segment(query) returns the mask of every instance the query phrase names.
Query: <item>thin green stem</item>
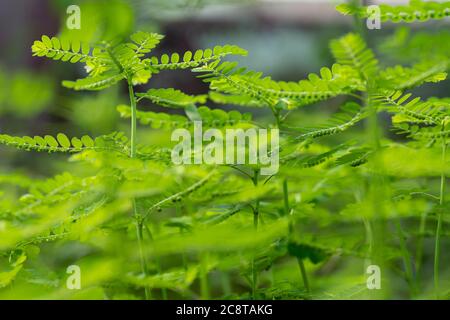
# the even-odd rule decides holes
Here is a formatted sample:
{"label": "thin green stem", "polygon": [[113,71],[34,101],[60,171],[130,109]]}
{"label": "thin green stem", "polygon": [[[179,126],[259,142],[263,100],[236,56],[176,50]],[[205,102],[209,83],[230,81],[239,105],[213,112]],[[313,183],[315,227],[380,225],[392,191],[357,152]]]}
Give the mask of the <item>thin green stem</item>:
{"label": "thin green stem", "polygon": [[243,170],[242,170],[236,166],[234,165],[230,165],[230,167],[240,172],[250,178],[253,179],[253,177],[249,174]]}
{"label": "thin green stem", "polygon": [[[444,196],[445,194],[445,188],[446,178],[445,174],[446,148],[446,140],[444,136],[442,144],[442,167],[440,185],[440,192],[439,201],[440,207],[438,211],[438,218],[436,230],[435,248],[434,265],[434,281],[435,293],[438,300],[439,298],[439,272],[440,250],[440,237],[442,229],[442,221],[443,215],[441,210],[445,200]],[[442,125],[442,132],[445,128],[445,120]]]}
{"label": "thin green stem", "polygon": [[[255,258],[253,258],[251,263],[252,275],[252,299],[256,299],[256,293],[258,277],[255,266]],[[260,203],[259,199],[255,199],[255,205],[253,208],[253,213],[254,213],[253,217],[254,227],[256,231],[258,229],[259,221],[259,209]],[[254,175],[252,178],[253,183],[256,188],[258,186],[259,178],[259,169],[254,170]]]}
{"label": "thin green stem", "polygon": [[[354,28],[356,29],[355,31],[359,33],[361,36],[366,37],[366,32],[364,24],[364,22],[356,13],[353,17],[354,22],[353,20]],[[358,7],[362,7],[365,3],[365,1],[363,0],[351,0],[349,1],[352,6]]]}
{"label": "thin green stem", "polygon": [[362,217],[366,235],[366,241],[368,245],[368,256],[371,257],[372,257],[373,251],[373,245],[374,240],[371,222],[368,218],[364,217]]}
{"label": "thin green stem", "polygon": [[281,124],[282,120],[280,116],[280,110],[273,108],[272,107],[272,112],[275,118],[276,122],[277,129],[278,128],[282,127],[281,126]]}
{"label": "thin green stem", "polygon": [[131,107],[131,137],[130,141],[131,145],[131,150],[130,155],[133,159],[136,155],[136,143],[137,119],[136,100],[132,84],[131,79],[129,79],[128,82],[129,95]]}
{"label": "thin green stem", "polygon": [[310,294],[310,288],[309,284],[305,267],[302,259],[298,258],[297,259],[298,263],[301,273],[305,288],[307,293]]}
{"label": "thin green stem", "polygon": [[221,283],[224,297],[225,296],[230,296],[232,293],[232,289],[230,283],[230,278],[227,272],[223,272],[221,275]]}
{"label": "thin green stem", "polygon": [[[144,220],[143,222],[143,227],[150,241],[153,241],[153,235],[147,224],[144,223]],[[157,271],[160,275],[162,272],[161,264],[159,259],[156,255],[155,260]],[[162,288],[161,291],[162,298],[163,300],[167,300],[168,298],[168,293],[166,288]]]}
{"label": "thin green stem", "polygon": [[[141,269],[144,276],[145,278],[147,275],[147,266],[144,253],[143,244],[143,226],[142,221],[137,221],[136,226],[136,232],[138,241],[138,245],[140,258]],[[144,287],[146,301],[147,300],[151,298],[151,292],[149,288],[148,287]],[[136,204],[134,198],[133,201],[134,208],[136,208]],[[136,211],[135,209],[135,213],[136,215]]]}
{"label": "thin green stem", "polygon": [[[255,201],[254,214],[254,225],[256,231],[258,229],[259,219],[259,211],[260,203],[259,199],[256,199]],[[254,186],[257,187],[259,182],[259,169],[255,170],[253,178],[252,178]]]}
{"label": "thin green stem", "polygon": [[[141,271],[145,278],[147,275],[147,266],[144,253],[143,244],[143,223],[142,218],[137,209],[136,199],[133,197],[133,205],[134,217],[136,221],[136,230],[138,245],[140,256]],[[131,138],[130,142],[131,144],[130,157],[133,158],[136,156],[136,124],[137,120],[136,113],[136,100],[132,84],[131,79],[128,79],[128,84],[129,94],[131,109]],[[149,287],[144,288],[145,293],[145,297],[147,300],[151,298],[151,293]]]}
{"label": "thin green stem", "polygon": [[[372,173],[368,176],[368,191],[366,196],[370,201],[371,205],[368,207],[369,213],[369,224],[372,228],[372,243],[370,255],[371,262],[383,269],[385,262],[383,253],[384,237],[386,230],[385,208],[388,207],[383,203],[385,199],[389,199],[389,189],[383,171],[383,162],[380,156],[381,142],[383,134],[382,129],[378,122],[378,111],[377,104],[373,104],[370,98],[373,87],[373,80],[370,75],[362,74],[366,81],[366,89],[362,96],[362,100],[363,106],[369,110],[367,125],[366,129],[367,139],[373,150],[373,154],[371,164]],[[363,21],[358,15],[354,15],[354,29],[365,41],[370,49],[369,37]],[[388,292],[385,287],[383,291],[379,290],[373,291],[373,298],[377,297],[381,298]],[[361,0],[350,0],[350,3],[356,7],[361,7],[365,5],[367,1]]]}
{"label": "thin green stem", "polygon": [[410,287],[410,291],[412,296],[415,296],[416,292],[416,283],[414,279],[411,263],[411,257],[409,252],[407,248],[403,230],[401,226],[401,222],[400,219],[396,219],[395,222],[399,239],[401,252],[402,252],[404,268],[405,268],[405,276],[408,283]]}
{"label": "thin green stem", "polygon": [[424,235],[426,226],[427,218],[427,211],[423,212],[420,220],[419,231],[419,235],[417,240],[416,259],[415,257],[416,265],[416,287],[420,289],[421,279],[421,272],[423,256],[424,239]]}
{"label": "thin green stem", "polygon": [[[299,258],[297,258],[297,260],[300,270],[304,285],[305,288],[307,293],[310,294],[310,288],[305,266],[303,260]],[[287,180],[286,178],[283,182],[283,189],[284,203],[284,207],[285,215],[288,216],[290,215],[290,209],[288,191],[288,185]],[[291,220],[289,223],[289,235],[291,235],[293,231],[293,224]]]}
{"label": "thin green stem", "polygon": [[205,254],[201,257],[200,283],[201,297],[204,300],[209,300],[210,298],[209,286],[208,275],[207,264],[208,260],[208,256],[209,255]]}

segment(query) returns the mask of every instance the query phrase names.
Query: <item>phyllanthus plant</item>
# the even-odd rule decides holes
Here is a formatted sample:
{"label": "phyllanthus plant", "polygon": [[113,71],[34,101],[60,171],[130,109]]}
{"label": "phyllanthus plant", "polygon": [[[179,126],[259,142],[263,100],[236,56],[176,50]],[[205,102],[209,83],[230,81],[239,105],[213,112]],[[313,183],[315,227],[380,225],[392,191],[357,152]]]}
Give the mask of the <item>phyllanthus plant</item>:
{"label": "phyllanthus plant", "polygon": [[[442,276],[445,254],[440,245],[448,239],[446,186],[450,104],[448,98],[418,98],[413,89],[425,84],[432,86],[447,79],[450,57],[445,45],[450,42],[450,33],[412,36],[403,32],[384,44],[401,55],[400,64],[389,65],[368,45],[364,35],[354,32],[330,41],[330,49],[336,63],[298,81],[278,81],[222,58],[231,55],[247,55],[244,49],[228,45],[208,49],[156,57],[152,51],[164,37],[157,33],[136,32],[129,42],[103,43],[94,47],[74,41],[45,36],[32,45],[34,56],[83,64],[88,74],[86,78],[62,83],[73,90],[100,90],[123,82],[128,89],[129,103],[118,105],[117,110],[123,118],[131,119],[130,135],[114,132],[95,138],[84,136],[70,139],[64,134],[27,137],[0,136],[0,143],[26,150],[73,153],[71,165],[82,164],[86,170],[85,176],[65,173],[44,181],[32,181],[21,175],[0,178],[24,187],[29,191],[16,203],[0,202],[0,253],[8,258],[9,270],[0,274],[0,286],[13,291],[24,283],[36,283],[35,274],[42,274],[36,256],[43,243],[80,243],[91,249],[87,255],[92,260],[73,263],[83,270],[81,292],[97,287],[106,297],[169,298],[303,299],[320,298],[390,298],[396,289],[389,286],[393,279],[410,298],[442,297],[449,293]],[[241,147],[252,160],[259,154],[253,138],[260,129],[279,134],[279,143],[264,152],[268,158],[277,159],[277,170],[264,177],[262,163],[226,162],[227,149],[223,153],[224,166],[218,161],[202,161],[205,149],[210,160],[216,160],[226,146],[226,134],[231,128],[248,134],[241,139]],[[210,87],[207,94],[191,95],[173,88],[151,88],[141,93],[134,93],[136,85],[151,84],[151,77],[159,72],[187,68]],[[175,166],[172,161],[173,147],[164,141],[141,144],[137,142],[137,121],[144,133],[146,125],[155,130],[182,133],[184,144],[191,146],[197,132],[200,142],[184,150],[182,159],[192,160]],[[393,19],[417,10],[431,18],[430,5],[436,11],[440,5],[413,1],[410,6],[380,6],[382,21],[411,22],[407,19]],[[269,110],[270,119],[253,119],[252,114],[206,107],[209,100],[217,104]],[[323,101],[336,103],[341,107],[324,121],[313,121],[314,106]],[[176,114],[138,109],[136,105],[144,101],[185,112]],[[225,143],[211,145],[198,134],[199,124],[211,135]],[[380,271],[371,291],[366,285],[373,280],[367,273],[374,266]],[[364,6],[344,11],[364,20]],[[391,135],[385,134],[380,117],[390,118]],[[433,270],[434,291],[429,292],[427,267]],[[428,236],[434,239],[432,247],[424,241]],[[343,290],[328,285],[338,281]],[[424,53],[422,47],[435,48]],[[406,62],[406,56],[417,58]],[[429,264],[426,256],[434,256]]]}
{"label": "phyllanthus plant", "polygon": [[[142,99],[149,99],[162,105],[184,106],[192,113],[196,113],[195,102],[202,101],[203,97],[192,97],[173,89],[150,90],[146,93],[135,95],[133,86],[147,83],[152,75],[164,70],[186,69],[199,67],[212,63],[217,63],[222,58],[228,55],[247,55],[246,51],[236,46],[227,45],[223,47],[217,46],[213,49],[197,50],[194,55],[190,50],[184,53],[181,61],[179,53],[174,53],[170,56],[164,55],[159,59],[154,56],[150,58],[146,57],[164,37],[155,33],[137,32],[131,36],[131,42],[123,43],[116,45],[108,43],[92,48],[87,44],[54,37],[43,36],[41,41],[35,41],[32,47],[33,55],[74,63],[84,63],[88,74],[86,78],[73,81],[64,81],[63,85],[68,88],[79,90],[102,90],[123,80],[127,82],[130,100],[131,125],[130,158],[136,157],[136,129],[137,114],[136,101]],[[134,208],[139,247],[142,253],[142,235],[143,231],[142,214],[137,211],[135,203]],[[65,135],[60,134],[58,141],[67,148],[70,144]],[[141,265],[143,274],[146,274],[146,264],[144,258],[141,254]],[[53,145],[58,145],[56,141],[51,141]],[[53,139],[51,137],[47,137],[48,142]]]}

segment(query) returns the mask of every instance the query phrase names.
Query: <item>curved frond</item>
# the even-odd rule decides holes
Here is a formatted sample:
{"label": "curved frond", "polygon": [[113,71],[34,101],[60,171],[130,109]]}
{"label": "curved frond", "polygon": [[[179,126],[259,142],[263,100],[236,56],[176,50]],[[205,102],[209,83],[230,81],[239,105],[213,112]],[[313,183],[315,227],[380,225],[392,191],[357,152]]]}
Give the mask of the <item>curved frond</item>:
{"label": "curved frond", "polygon": [[[388,111],[396,114],[396,115],[401,115],[402,122],[408,122],[419,123],[429,125],[439,124],[443,116],[441,109],[431,102],[426,101],[422,101],[420,97],[417,97],[410,100],[412,93],[404,94],[400,91],[387,91],[384,93],[378,93],[371,96],[371,101],[376,104],[378,103]],[[398,117],[396,121],[400,121]]]}
{"label": "curved frond", "polygon": [[427,127],[419,127],[418,125],[401,122],[394,124],[395,126],[396,132],[400,134],[404,134],[413,139],[423,141],[429,146],[438,140],[443,140],[441,139],[447,140],[450,136],[450,126],[447,125],[443,128],[439,126]]}
{"label": "curved frond", "polygon": [[266,105],[261,103],[261,102],[256,99],[253,98],[245,95],[237,95],[225,94],[215,91],[210,91],[209,94],[209,99],[215,103],[225,105],[229,104],[233,105],[251,107],[265,107]]}
{"label": "curved frond", "polygon": [[308,154],[304,152],[298,153],[300,152],[294,152],[280,159],[280,162],[287,166],[300,167],[305,168],[309,168],[317,166],[324,163],[328,160],[334,157],[341,151],[348,147],[348,144],[342,144],[325,152],[317,154]]}
{"label": "curved frond", "polygon": [[348,165],[352,167],[357,167],[362,165],[368,162],[368,158],[372,152],[369,148],[365,147],[359,147],[355,148],[349,149],[347,153],[337,158],[335,163],[337,166],[342,165]]}
{"label": "curved frond", "polygon": [[44,57],[50,58],[54,60],[68,61],[72,63],[80,62],[84,63],[89,61],[94,62],[101,59],[92,55],[91,54],[91,47],[87,44],[82,44],[77,41],[69,41],[65,39],[60,39],[56,37],[50,38],[44,34],[41,39],[42,40],[37,40],[33,43],[32,48],[33,56]]}
{"label": "curved frond", "polygon": [[116,133],[99,137],[94,140],[89,136],[85,135],[80,138],[74,137],[70,139],[63,133],[59,133],[55,137],[50,135],[29,137],[31,136],[22,136],[22,137],[0,134],[0,144],[28,151],[32,151],[47,152],[51,153],[55,152],[70,153],[76,153],[88,150],[92,150],[101,151],[106,150],[126,153],[125,147],[125,143],[121,143],[120,145],[111,143],[111,140],[122,138],[124,134],[120,135]]}
{"label": "curved frond", "polygon": [[185,108],[189,106],[193,106],[199,103],[206,103],[207,95],[197,95],[197,96],[185,94],[182,91],[171,88],[162,88],[160,89],[150,89],[145,93],[138,93],[136,94],[139,100],[144,99],[149,99],[154,103],[163,106],[167,107],[180,108]]}
{"label": "curved frond", "polygon": [[217,46],[212,49],[198,50],[194,53],[187,51],[183,54],[173,53],[170,57],[166,53],[159,58],[155,56],[148,60],[147,63],[151,70],[159,71],[162,70],[168,70],[195,68],[213,61],[219,60],[224,57],[230,55],[235,55],[246,56],[247,52],[246,50],[234,45],[227,45],[223,46]]}
{"label": "curved frond", "polygon": [[150,33],[139,31],[130,36],[130,38],[133,42],[131,43],[127,43],[127,46],[133,50],[137,56],[141,57],[148,53],[160,43],[164,36],[156,33]]}
{"label": "curved frond", "polygon": [[323,125],[318,127],[308,128],[303,128],[304,133],[295,139],[303,140],[302,139],[316,138],[333,135],[344,131],[350,128],[363,119],[368,115],[362,110],[361,106],[353,102],[349,102],[342,107],[340,112],[332,116],[332,117],[327,123]]}
{"label": "curved frond", "polygon": [[[227,112],[220,109],[215,109],[213,110],[205,106],[200,106],[197,111],[204,127],[212,126],[219,127],[234,125],[240,123],[249,123],[251,120],[251,114],[247,113],[243,114],[234,110]],[[164,113],[159,113],[148,111],[142,111],[138,110],[136,115],[141,124],[146,125],[151,125],[151,127],[156,129],[161,128],[166,129],[181,128],[188,128],[192,126],[193,122],[188,117]],[[131,118],[131,110],[129,106],[125,105],[118,105],[117,110],[123,118]]]}
{"label": "curved frond", "polygon": [[116,84],[121,80],[124,79],[124,75],[120,74],[112,74],[110,75],[105,75],[89,77],[81,79],[74,81],[63,81],[62,84],[64,87],[76,90],[92,90],[92,91],[104,89]]}
{"label": "curved frond", "polygon": [[39,136],[29,137],[30,136],[17,137],[4,134],[0,134],[0,144],[14,147],[18,149],[23,149],[29,151],[65,152],[79,152],[85,149],[94,148],[94,140],[88,136],[84,136],[80,138],[75,137],[70,140],[64,133],[60,133],[55,137],[48,135],[43,137]]}
{"label": "curved frond", "polygon": [[[438,61],[450,61],[450,31],[446,29],[441,28],[433,32],[428,31],[416,32],[412,32],[407,28],[400,28],[389,37],[385,39],[380,47],[382,51],[394,57],[398,60],[403,62],[405,61],[414,62],[427,60]],[[450,65],[447,66],[449,69]]]}
{"label": "curved frond", "polygon": [[[395,23],[404,22],[409,23],[417,21],[423,22],[432,19],[442,19],[450,16],[450,1],[443,2],[414,0],[409,3],[409,5],[403,5],[393,6],[386,4],[379,4],[380,12],[380,17],[381,21],[390,21]],[[369,12],[368,7],[356,7],[350,4],[340,4],[335,8],[344,15],[354,15],[364,19],[369,17]]]}
{"label": "curved frond", "polygon": [[399,65],[385,69],[380,72],[380,78],[379,82],[384,88],[400,90],[409,89],[420,85],[427,82],[431,82],[436,83],[444,80],[448,77],[446,71],[448,67],[448,63],[444,61],[436,62],[429,62],[427,61],[416,64],[409,68],[404,67]]}
{"label": "curved frond", "polygon": [[262,73],[247,70],[246,68],[239,68],[235,62],[224,62],[220,64],[214,64],[192,70],[195,72],[204,73],[201,77],[206,82],[210,82],[210,89],[227,94],[220,97],[225,100],[229,96],[234,96],[241,105],[246,101],[241,97],[246,95],[246,99],[251,105],[255,105],[255,99],[263,105],[267,105],[284,109],[292,109],[353,91],[360,87],[356,72],[349,67],[336,64],[330,69],[325,67],[320,70],[320,75],[314,74],[310,74],[307,80],[302,80],[298,82],[293,82],[275,81],[268,77],[263,77]]}

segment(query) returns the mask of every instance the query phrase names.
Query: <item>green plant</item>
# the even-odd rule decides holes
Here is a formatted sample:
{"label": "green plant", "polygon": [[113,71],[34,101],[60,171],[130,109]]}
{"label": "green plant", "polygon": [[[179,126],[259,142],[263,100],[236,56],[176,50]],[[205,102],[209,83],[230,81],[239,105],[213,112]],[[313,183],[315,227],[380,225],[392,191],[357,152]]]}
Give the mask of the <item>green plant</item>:
{"label": "green plant", "polygon": [[[92,47],[77,40],[44,36],[32,45],[33,55],[73,63],[83,63],[88,77],[74,81],[64,81],[63,86],[76,90],[101,90],[123,83],[128,88],[128,104],[116,104],[122,118],[130,119],[130,133],[115,132],[97,137],[68,138],[66,134],[17,137],[1,133],[0,143],[23,150],[69,153],[74,171],[45,180],[35,180],[21,174],[0,174],[0,184],[15,185],[25,195],[6,194],[0,202],[0,255],[7,268],[0,275],[0,295],[27,296],[27,288],[35,285],[43,287],[34,297],[63,298],[197,298],[305,299],[397,296],[390,280],[407,283],[409,297],[448,296],[448,272],[442,276],[442,242],[448,243],[448,199],[445,195],[446,177],[449,173],[446,151],[450,129],[448,98],[421,98],[405,91],[446,80],[450,62],[448,51],[424,57],[410,65],[385,66],[361,34],[351,33],[330,42],[330,50],[337,63],[296,82],[277,81],[223,58],[233,55],[247,55],[246,50],[230,45],[157,57],[151,52],[164,37],[156,33],[136,32],[129,42],[103,42]],[[167,135],[173,129],[182,127],[191,130],[194,121],[202,121],[203,126],[223,130],[230,128],[277,128],[281,131],[280,170],[275,176],[261,177],[260,165],[173,165],[170,158],[171,148]],[[210,86],[207,95],[191,95],[173,88],[152,88],[136,94],[158,72],[187,69]],[[383,20],[410,22],[423,17],[440,19],[448,15],[448,3],[435,4],[413,1],[409,7],[381,7]],[[337,98],[342,107],[326,121],[307,125],[299,116],[302,108]],[[434,291],[429,291],[422,276],[424,239],[434,237],[433,259]],[[78,293],[64,289],[62,282],[67,264],[80,264],[82,272],[82,290]],[[235,110],[229,112],[204,106],[209,100],[218,104],[271,110],[272,119],[253,119],[252,115]],[[382,290],[374,292],[366,289],[365,264],[378,264],[383,270]],[[85,253],[71,255],[69,261],[54,261],[56,272],[46,275],[48,267],[38,257],[50,253],[57,254],[62,250]],[[144,100],[179,113],[144,111],[137,107]],[[365,8],[346,5],[337,7],[339,11],[365,19]],[[388,137],[378,117],[389,114],[394,135]],[[347,284],[333,285],[337,276]],[[160,140],[149,134],[161,131]],[[432,37],[415,40],[427,43]],[[412,260],[412,247],[418,252]],[[139,119],[143,133],[137,131]]]}

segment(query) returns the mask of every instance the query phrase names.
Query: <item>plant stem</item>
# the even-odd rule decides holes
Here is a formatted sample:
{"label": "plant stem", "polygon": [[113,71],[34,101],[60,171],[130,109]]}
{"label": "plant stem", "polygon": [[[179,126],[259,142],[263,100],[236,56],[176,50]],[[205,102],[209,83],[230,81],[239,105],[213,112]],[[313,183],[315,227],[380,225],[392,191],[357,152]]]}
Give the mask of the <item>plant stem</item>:
{"label": "plant stem", "polygon": [[[299,258],[297,258],[297,260],[300,270],[304,285],[305,288],[308,294],[310,294],[310,288],[308,280],[306,271],[303,260]],[[284,207],[285,215],[289,217],[290,211],[287,180],[286,178],[283,182]],[[293,230],[293,224],[291,220],[289,223],[289,235],[292,234]]]}
{"label": "plant stem", "polygon": [[[141,215],[138,212],[135,198],[133,198],[133,204],[134,216],[136,220],[136,230],[138,245],[140,256],[141,270],[145,278],[147,275],[147,266],[144,254],[143,245],[143,223]],[[131,144],[130,157],[135,159],[136,153],[136,124],[137,120],[136,113],[136,101],[133,88],[131,79],[128,79],[128,86],[129,94],[131,109],[131,138],[130,142]],[[151,293],[148,287],[144,287],[145,295],[145,299],[147,300],[151,298]]]}
{"label": "plant stem", "polygon": [[[153,237],[152,233],[147,224],[143,222],[143,228],[144,228],[149,240],[152,241],[153,241]],[[159,259],[156,255],[155,257],[155,261],[158,274],[161,274],[162,272],[161,264]],[[163,300],[167,300],[168,298],[168,293],[166,288],[162,288],[161,291],[162,298]]]}
{"label": "plant stem", "polygon": [[[392,210],[392,206],[390,205],[391,193],[389,182],[385,174],[384,167],[385,167],[383,158],[381,154],[382,150],[381,142],[383,135],[383,131],[378,119],[378,108],[376,104],[372,103],[370,96],[372,90],[372,86],[369,82],[365,96],[365,101],[364,105],[369,109],[369,115],[366,129],[367,135],[367,140],[373,151],[370,163],[371,171],[367,179],[368,186],[366,196],[370,204],[367,208],[368,220],[372,228],[372,244],[370,256],[370,263],[377,266],[382,270],[386,268],[385,243],[387,228],[387,222],[386,215],[388,210]],[[371,299],[384,299],[390,294],[389,281],[384,281],[383,290],[370,290]],[[387,280],[389,274],[385,273],[384,279]]]}
{"label": "plant stem", "polygon": [[[254,214],[254,225],[256,231],[258,229],[259,219],[259,209],[260,203],[259,199],[256,199],[255,201]],[[255,187],[258,186],[259,174],[259,169],[254,171],[254,176],[252,179]]]}
{"label": "plant stem", "polygon": [[130,143],[131,141],[131,146],[130,157],[133,158],[136,156],[136,133],[137,129],[136,124],[137,120],[136,111],[136,100],[131,80],[130,78],[128,81],[129,97],[130,97],[131,111],[131,138]]}
{"label": "plant stem", "polygon": [[[354,27],[356,32],[360,34],[363,38],[367,38],[366,35],[366,29],[363,21],[356,13],[353,17],[353,21]],[[351,0],[349,1],[351,5],[357,7],[361,7],[365,5],[365,1],[363,0]]]}
{"label": "plant stem", "polygon": [[[258,281],[257,277],[257,273],[255,269],[255,260],[254,256],[251,263],[252,275],[252,299],[255,299],[256,295],[257,281]],[[255,207],[253,208],[254,216],[253,214],[254,227],[256,231],[258,229],[259,219],[259,208],[260,204],[259,199],[256,199],[255,203]],[[259,174],[259,169],[254,170],[254,175],[252,179],[253,183],[255,187],[258,186]]]}
{"label": "plant stem", "polygon": [[416,295],[416,282],[415,282],[411,264],[411,257],[409,252],[407,248],[406,242],[404,237],[404,233],[402,228],[400,218],[399,218],[395,220],[398,235],[399,237],[400,247],[402,254],[404,267],[405,269],[405,277],[410,287],[410,292],[413,297]]}
{"label": "plant stem", "polygon": [[[138,243],[140,258],[141,269],[144,276],[145,278],[147,275],[147,266],[143,249],[143,224],[141,220],[138,220],[136,224],[136,231]],[[147,300],[151,298],[151,292],[149,288],[148,287],[144,287],[145,297],[146,301]],[[135,209],[135,215],[137,215],[135,199],[133,199],[133,205]]]}
{"label": "plant stem", "polygon": [[276,127],[279,128],[281,127],[281,121],[280,114],[280,110],[275,110],[277,109],[272,108],[272,112],[275,118],[276,122]]}
{"label": "plant stem", "polygon": [[[368,182],[367,199],[369,199],[371,204],[368,210],[369,215],[366,226],[373,226],[372,246],[370,248],[370,262],[375,264],[382,268],[384,267],[384,257],[383,253],[384,237],[386,225],[383,199],[389,199],[388,189],[383,171],[383,162],[380,156],[381,140],[383,133],[378,123],[378,108],[371,103],[370,94],[372,90],[373,82],[370,75],[366,75],[362,74],[366,81],[366,89],[362,96],[363,107],[367,108],[369,112],[366,129],[367,139],[373,150],[373,154],[371,168],[373,172],[369,174]],[[362,21],[358,15],[354,15],[354,30],[366,41],[368,49],[370,47],[369,40],[366,29]],[[350,4],[359,9],[366,4],[366,0],[350,0]],[[373,297],[382,298],[382,290],[373,292]],[[382,203],[380,206],[380,199]]]}
{"label": "plant stem", "polygon": [[368,218],[364,217],[362,217],[366,235],[366,241],[368,245],[368,256],[371,257],[372,257],[373,253],[373,249],[374,243],[373,245],[374,240],[371,222]]}
{"label": "plant stem", "polygon": [[421,217],[419,229],[419,236],[417,241],[416,258],[416,275],[417,273],[416,280],[416,284],[417,288],[420,288],[421,278],[420,276],[421,272],[423,256],[424,236],[426,225],[427,216],[427,212],[423,212]]}
{"label": "plant stem", "polygon": [[[444,168],[445,168],[446,154],[446,140],[444,135],[442,145],[442,167],[440,185],[440,192],[439,201],[440,207],[438,211],[438,218],[436,232],[435,248],[434,265],[434,281],[435,293],[438,300],[439,298],[439,271],[440,249],[440,236],[442,228],[442,217],[443,215],[441,211],[445,200],[444,198],[445,190],[445,186],[446,180]],[[445,120],[442,125],[442,132],[445,128]]]}
{"label": "plant stem", "polygon": [[302,259],[298,258],[297,259],[298,263],[301,273],[305,288],[307,293],[310,294],[310,288],[309,284],[305,267]]}
{"label": "plant stem", "polygon": [[229,296],[232,294],[232,290],[230,282],[230,278],[228,274],[229,273],[223,272],[221,275],[221,281],[223,293],[224,296]]}
{"label": "plant stem", "polygon": [[208,258],[208,254],[204,254],[201,258],[200,273],[200,282],[201,298],[204,300],[209,300],[210,298],[209,286],[208,281],[208,272],[207,268]]}

